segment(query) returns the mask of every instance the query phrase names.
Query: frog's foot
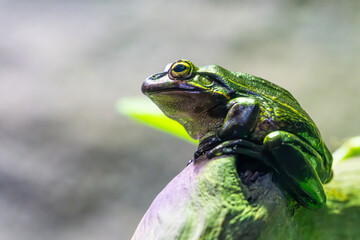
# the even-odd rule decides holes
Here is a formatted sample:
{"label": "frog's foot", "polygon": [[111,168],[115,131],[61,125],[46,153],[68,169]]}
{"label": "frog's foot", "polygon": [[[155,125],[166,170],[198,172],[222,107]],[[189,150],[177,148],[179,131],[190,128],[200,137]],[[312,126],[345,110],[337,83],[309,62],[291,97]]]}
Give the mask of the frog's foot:
{"label": "frog's foot", "polygon": [[247,140],[243,139],[235,139],[237,140],[232,140],[226,141],[218,145],[214,148],[206,153],[206,156],[210,159],[216,156],[223,155],[237,154],[244,155],[254,158],[259,159],[263,159],[264,155],[262,154],[263,150],[263,146],[262,145],[258,145]]}
{"label": "frog's foot", "polygon": [[267,135],[264,140],[264,148],[271,153],[272,157],[268,158],[267,164],[274,169],[274,179],[278,179],[278,183],[282,187],[299,202],[304,206],[311,209],[321,208],[326,202],[326,198],[322,184],[317,171],[314,169],[321,169],[322,159],[317,152],[310,147],[308,143],[305,142],[293,134],[282,131],[276,131]]}
{"label": "frog's foot", "polygon": [[213,148],[221,142],[219,138],[216,136],[212,136],[210,137],[209,137],[200,142],[200,143],[197,150],[195,151],[194,155],[194,159],[198,158],[200,156],[206,152]]}

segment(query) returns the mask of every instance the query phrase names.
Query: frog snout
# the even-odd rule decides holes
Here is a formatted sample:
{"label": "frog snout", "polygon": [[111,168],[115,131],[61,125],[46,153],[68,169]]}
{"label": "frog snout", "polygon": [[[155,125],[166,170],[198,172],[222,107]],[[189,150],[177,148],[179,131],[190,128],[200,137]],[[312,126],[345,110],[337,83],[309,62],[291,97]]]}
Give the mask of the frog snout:
{"label": "frog snout", "polygon": [[165,77],[167,74],[167,72],[160,72],[162,73],[157,73],[146,78],[141,87],[142,92],[145,93],[146,93],[158,90],[163,88],[169,84],[169,79]]}

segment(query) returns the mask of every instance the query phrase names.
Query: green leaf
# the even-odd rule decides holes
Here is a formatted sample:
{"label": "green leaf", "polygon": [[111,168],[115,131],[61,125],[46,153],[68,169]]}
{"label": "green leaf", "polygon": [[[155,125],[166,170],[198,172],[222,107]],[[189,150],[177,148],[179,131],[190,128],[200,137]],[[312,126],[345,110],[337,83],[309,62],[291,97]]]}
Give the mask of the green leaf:
{"label": "green leaf", "polygon": [[136,121],[151,127],[165,132],[186,141],[194,144],[198,144],[198,140],[193,140],[186,132],[182,125],[175,121],[165,116],[157,106],[148,99],[144,97],[124,98],[118,100],[116,104],[116,111]]}
{"label": "green leaf", "polygon": [[360,136],[356,136],[358,137],[353,137],[349,139],[338,149],[333,153],[334,164],[338,164],[337,163],[355,156],[359,156],[360,154]]}

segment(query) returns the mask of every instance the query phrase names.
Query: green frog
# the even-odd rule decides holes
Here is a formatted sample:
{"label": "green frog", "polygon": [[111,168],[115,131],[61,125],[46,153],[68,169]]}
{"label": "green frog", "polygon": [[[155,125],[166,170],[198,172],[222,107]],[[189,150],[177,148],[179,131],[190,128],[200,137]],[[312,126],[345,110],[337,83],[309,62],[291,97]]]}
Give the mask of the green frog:
{"label": "green frog", "polygon": [[319,130],[309,116],[302,108],[297,101],[287,90],[264,79],[245,73],[229,71],[217,65],[212,65],[197,67],[190,61],[183,59],[167,65],[164,71],[153,75],[146,79],[142,86],[142,91],[170,118],[175,120],[181,124],[192,138],[199,140],[199,145],[194,155],[195,159],[204,154],[210,159],[218,156],[231,154],[259,162],[271,170],[273,178],[277,180],[280,186],[298,202],[307,208],[314,209],[323,207],[326,203],[326,197],[322,184],[331,180],[333,173],[331,168],[332,164],[332,157],[321,137]]}

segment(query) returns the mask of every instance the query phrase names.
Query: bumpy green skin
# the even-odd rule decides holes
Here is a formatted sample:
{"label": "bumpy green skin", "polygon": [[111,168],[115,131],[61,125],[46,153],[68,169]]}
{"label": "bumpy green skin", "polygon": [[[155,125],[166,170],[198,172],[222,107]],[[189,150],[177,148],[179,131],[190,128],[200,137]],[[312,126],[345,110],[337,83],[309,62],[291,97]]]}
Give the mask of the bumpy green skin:
{"label": "bumpy green skin", "polygon": [[190,136],[196,139],[200,139],[200,144],[196,153],[195,158],[205,153],[210,157],[232,154],[249,157],[259,160],[274,173],[274,179],[299,202],[306,207],[314,209],[323,207],[327,201],[322,185],[332,179],[332,158],[320,135],[319,131],[314,123],[290,93],[286,90],[268,81],[249,74],[229,71],[217,65],[211,65],[197,68],[188,60],[179,60],[163,72],[149,77],[144,83],[142,87],[143,92],[151,98],[167,116],[177,121],[184,126]]}

